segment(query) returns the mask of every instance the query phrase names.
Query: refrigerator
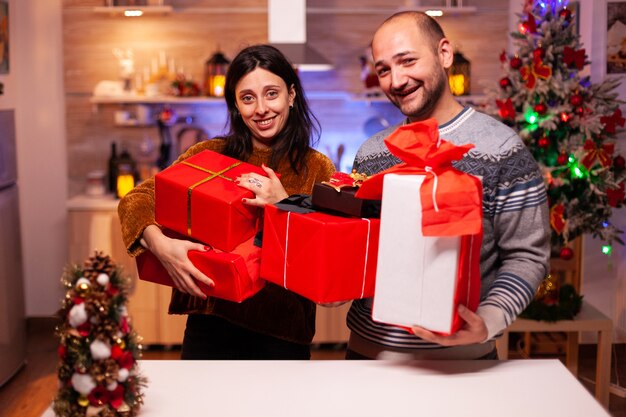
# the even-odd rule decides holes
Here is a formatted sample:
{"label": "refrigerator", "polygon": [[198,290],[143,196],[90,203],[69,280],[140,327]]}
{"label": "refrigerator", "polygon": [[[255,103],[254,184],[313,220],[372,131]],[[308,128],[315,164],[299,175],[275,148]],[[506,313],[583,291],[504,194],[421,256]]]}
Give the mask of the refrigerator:
{"label": "refrigerator", "polygon": [[0,110],[0,359],[0,387],[7,383],[22,367],[25,363],[26,357],[26,328],[20,226],[18,194],[16,150],[14,115],[14,110]]}

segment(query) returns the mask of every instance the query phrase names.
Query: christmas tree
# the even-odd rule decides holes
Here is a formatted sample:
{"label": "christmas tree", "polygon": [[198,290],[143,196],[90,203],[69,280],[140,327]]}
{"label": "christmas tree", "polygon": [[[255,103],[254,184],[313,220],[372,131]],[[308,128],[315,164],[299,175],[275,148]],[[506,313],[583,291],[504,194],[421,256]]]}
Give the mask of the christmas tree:
{"label": "christmas tree", "polygon": [[576,18],[564,0],[526,0],[517,32],[510,34],[517,49],[513,56],[502,53],[500,58],[504,74],[498,85],[488,89],[484,111],[497,117],[517,131],[540,165],[546,184],[549,201],[553,248],[559,251],[562,258],[569,259],[573,254],[567,243],[585,233],[606,241],[603,251],[609,255],[613,241],[622,243],[621,232],[611,222],[612,211],[624,204],[625,159],[615,150],[615,137],[618,126],[623,128],[625,120],[622,116],[615,90],[620,80],[609,79],[597,84],[591,83],[589,77],[580,75],[583,68],[590,63],[580,42],[576,26]]}
{"label": "christmas tree", "polygon": [[91,416],[112,417],[137,415],[143,399],[141,391],[147,381],[137,373],[137,360],[141,354],[141,346],[138,342],[139,338],[130,325],[126,307],[130,280],[123,276],[111,259],[97,251],[82,267],[75,265],[67,268],[62,277],[62,282],[67,290],[60,312],[62,323],[57,328],[57,334],[60,340],[58,351],[60,362],[58,369],[59,387],[53,406],[56,415],[66,417]]}

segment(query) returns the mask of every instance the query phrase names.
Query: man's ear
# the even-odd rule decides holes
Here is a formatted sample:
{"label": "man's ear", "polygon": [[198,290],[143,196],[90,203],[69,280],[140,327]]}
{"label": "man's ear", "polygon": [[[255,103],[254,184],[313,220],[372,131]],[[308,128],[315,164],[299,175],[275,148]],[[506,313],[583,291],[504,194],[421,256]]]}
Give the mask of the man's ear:
{"label": "man's ear", "polygon": [[441,64],[444,69],[448,70],[452,66],[454,57],[454,53],[453,48],[450,42],[447,38],[442,38],[439,42],[438,49],[439,59]]}

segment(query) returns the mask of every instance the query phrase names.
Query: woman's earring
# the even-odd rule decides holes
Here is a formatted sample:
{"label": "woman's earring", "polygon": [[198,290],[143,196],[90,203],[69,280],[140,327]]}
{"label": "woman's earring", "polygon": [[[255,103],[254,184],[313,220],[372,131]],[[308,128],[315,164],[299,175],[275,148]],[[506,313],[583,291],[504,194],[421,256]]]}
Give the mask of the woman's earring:
{"label": "woman's earring", "polygon": [[289,107],[291,109],[293,109],[294,105],[292,104],[290,104]]}

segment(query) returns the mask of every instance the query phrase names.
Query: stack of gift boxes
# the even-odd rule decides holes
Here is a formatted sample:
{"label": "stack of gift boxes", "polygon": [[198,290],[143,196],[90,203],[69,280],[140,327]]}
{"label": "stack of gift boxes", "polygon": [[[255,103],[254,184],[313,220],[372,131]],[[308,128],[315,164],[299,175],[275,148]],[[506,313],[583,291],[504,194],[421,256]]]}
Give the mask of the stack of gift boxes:
{"label": "stack of gift boxes", "polygon": [[[155,187],[156,219],[167,234],[202,242],[214,249],[207,252],[189,252],[190,261],[216,282],[215,288],[202,288],[207,295],[239,302],[254,295],[269,281],[318,303],[330,303],[374,296],[373,320],[405,327],[417,325],[442,334],[453,334],[463,323],[456,313],[457,305],[462,304],[475,311],[478,305],[480,280],[479,260],[482,232],[482,187],[479,179],[454,169],[451,162],[461,158],[472,146],[456,146],[439,139],[436,122],[431,120],[400,127],[386,139],[387,148],[404,162],[370,178],[357,174],[336,173],[328,183],[315,184],[311,199],[300,196],[258,210],[242,203],[242,198],[253,198],[252,193],[234,183],[233,179],[244,173],[253,172],[265,175],[259,168],[206,150],[157,174]],[[137,259],[139,278],[172,286],[171,280],[155,256],[146,251]],[[261,248],[253,244],[261,223],[263,224]]]}

